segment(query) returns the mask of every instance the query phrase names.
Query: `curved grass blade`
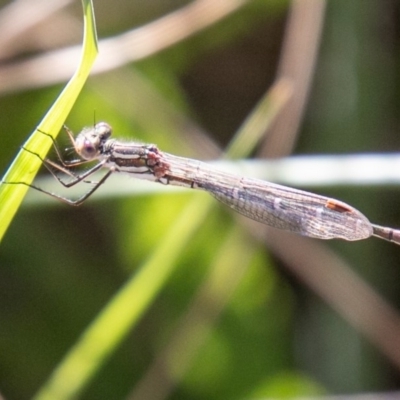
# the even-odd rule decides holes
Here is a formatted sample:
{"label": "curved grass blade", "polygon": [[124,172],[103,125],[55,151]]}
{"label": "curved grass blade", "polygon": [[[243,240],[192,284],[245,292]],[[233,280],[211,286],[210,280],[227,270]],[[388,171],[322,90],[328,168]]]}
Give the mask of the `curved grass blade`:
{"label": "curved grass blade", "polygon": [[[97,38],[92,1],[90,0],[82,0],[84,17],[84,28],[83,49],[81,59],[78,68],[73,76],[53,105],[35,130],[23,146],[38,154],[44,158],[52,144],[51,139],[37,131],[46,132],[55,138],[62,127],[65,120],[73,106],[90,72],[92,66],[97,55]],[[28,189],[28,186],[17,184],[5,184],[2,182],[23,182],[27,184],[31,184],[41,165],[41,161],[27,152],[21,149],[10,167],[2,179],[0,187],[0,242],[3,237],[7,229],[18,209]]]}

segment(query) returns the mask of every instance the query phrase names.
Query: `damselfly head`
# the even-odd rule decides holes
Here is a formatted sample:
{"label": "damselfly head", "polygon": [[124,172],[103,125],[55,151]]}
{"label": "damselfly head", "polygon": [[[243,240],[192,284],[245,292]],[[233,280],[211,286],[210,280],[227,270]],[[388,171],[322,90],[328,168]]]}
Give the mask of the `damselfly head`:
{"label": "damselfly head", "polygon": [[110,125],[104,122],[99,122],[93,127],[84,128],[78,135],[74,141],[75,150],[83,159],[88,160],[92,160],[98,157],[101,153],[102,146],[106,140],[108,140],[112,133],[112,129]]}

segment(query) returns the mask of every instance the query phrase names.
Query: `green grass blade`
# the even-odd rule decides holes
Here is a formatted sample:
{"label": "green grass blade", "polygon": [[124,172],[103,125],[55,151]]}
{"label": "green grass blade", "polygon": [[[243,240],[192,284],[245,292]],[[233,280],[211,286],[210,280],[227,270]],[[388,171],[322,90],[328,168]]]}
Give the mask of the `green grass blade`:
{"label": "green grass blade", "polygon": [[[93,8],[91,0],[82,0],[84,13],[84,30],[83,49],[81,59],[77,70],[56,101],[24,145],[27,148],[43,157],[46,155],[52,144],[50,139],[37,131],[40,130],[56,137],[74,104],[90,72],[92,66],[97,55],[97,36],[96,32]],[[6,184],[2,183],[0,186],[0,242],[18,209],[28,189],[28,186],[19,184]],[[2,182],[23,182],[31,184],[41,165],[41,161],[36,157],[21,149],[14,161],[2,179]]]}
{"label": "green grass blade", "polygon": [[66,400],[76,398],[88,384],[98,370],[115,350],[137,322],[152,302],[174,270],[177,259],[188,244],[191,238],[201,224],[206,218],[212,204],[212,199],[203,197],[200,203],[197,195],[184,210],[164,239],[142,266],[113,298],[83,334],[38,393],[34,396],[34,400]]}

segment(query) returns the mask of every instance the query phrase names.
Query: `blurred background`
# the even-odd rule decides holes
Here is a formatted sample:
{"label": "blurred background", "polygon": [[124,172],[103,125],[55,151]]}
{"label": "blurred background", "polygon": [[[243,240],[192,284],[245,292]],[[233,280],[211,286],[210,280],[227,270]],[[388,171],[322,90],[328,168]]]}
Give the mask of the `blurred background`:
{"label": "blurred background", "polygon": [[[94,5],[99,39],[99,55],[94,70],[66,123],[75,133],[96,121],[109,121],[117,138],[153,143],[173,154],[207,160],[216,159],[271,87],[280,93],[282,81],[289,85],[288,97],[253,154],[255,158],[369,153],[392,154],[400,148],[399,89],[400,5],[396,0],[296,0],[248,0],[192,1],[96,0]],[[183,247],[171,273],[150,306],[108,357],[99,362],[99,369],[77,397],[84,399],[251,399],[307,396],[320,399],[327,395],[375,393],[376,399],[398,389],[400,381],[400,319],[398,314],[400,279],[400,247],[374,238],[358,242],[312,240],[253,224],[216,202],[191,237]],[[132,195],[116,195],[111,178],[89,201],[75,209],[39,194],[30,192],[0,246],[0,391],[5,399],[31,399],[102,310],[159,247],[177,219],[195,197],[207,199],[204,193],[135,193],[136,179],[124,180]],[[83,25],[80,1],[0,1],[0,170],[4,173],[19,149],[57,97],[78,64]],[[301,188],[347,201],[379,225],[400,227],[399,187],[383,176],[377,184],[325,185]],[[352,167],[341,168],[339,162],[335,167],[345,179]],[[61,133],[60,148],[71,146]],[[316,173],[306,168],[301,175]],[[50,175],[43,169],[41,178]]]}

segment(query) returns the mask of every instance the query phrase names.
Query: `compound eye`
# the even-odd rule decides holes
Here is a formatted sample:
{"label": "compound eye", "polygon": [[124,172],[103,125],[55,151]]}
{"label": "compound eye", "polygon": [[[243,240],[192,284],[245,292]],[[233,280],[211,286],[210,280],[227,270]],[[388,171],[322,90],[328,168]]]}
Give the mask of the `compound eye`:
{"label": "compound eye", "polygon": [[93,143],[88,140],[85,140],[82,148],[81,153],[82,157],[86,159],[89,159],[93,158],[96,154],[96,149],[93,144]]}
{"label": "compound eye", "polygon": [[98,149],[95,142],[91,140],[83,135],[82,136],[78,136],[75,141],[75,149],[78,154],[84,159],[87,160],[91,160],[97,157]]}
{"label": "compound eye", "polygon": [[112,129],[110,125],[105,122],[100,122],[96,124],[95,129],[95,130],[99,136],[102,140],[106,140],[110,137],[112,133]]}

